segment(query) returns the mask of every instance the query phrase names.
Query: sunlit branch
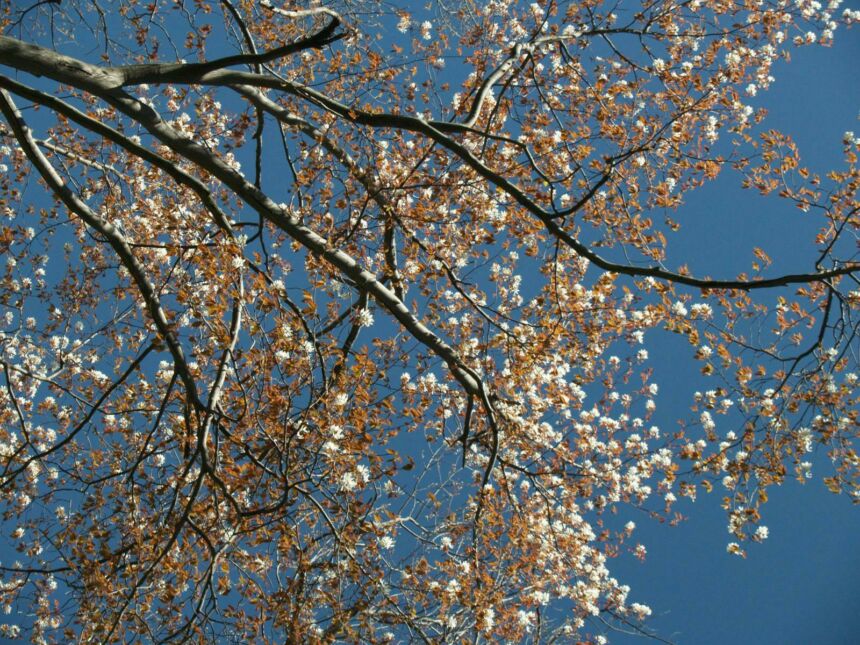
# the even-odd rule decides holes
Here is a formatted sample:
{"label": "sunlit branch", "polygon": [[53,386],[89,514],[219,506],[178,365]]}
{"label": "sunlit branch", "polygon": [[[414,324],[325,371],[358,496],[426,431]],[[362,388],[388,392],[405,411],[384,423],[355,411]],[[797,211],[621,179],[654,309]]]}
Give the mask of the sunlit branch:
{"label": "sunlit branch", "polygon": [[217,225],[232,236],[233,229],[228,217],[213,198],[210,191],[202,182],[163,157],[136,143],[118,131],[87,115],[61,100],[4,76],[0,75],[0,87],[40,105],[44,105],[95,133],[118,145],[133,155],[151,164],[164,172],[178,183],[192,190],[210,214]]}
{"label": "sunlit branch", "polygon": [[[745,291],[821,281],[859,271],[860,267],[854,263],[819,272],[792,274],[756,280],[699,278],[665,270],[659,266],[641,267],[607,260],[565,230],[555,220],[569,211],[553,212],[545,210],[508,179],[484,164],[466,147],[444,133],[458,131],[462,125],[392,113],[373,113],[343,104],[314,89],[288,80],[266,75],[220,69],[209,70],[182,64],[160,71],[157,65],[151,66],[139,82],[160,83],[199,84],[219,86],[245,85],[261,88],[279,89],[307,100],[351,122],[376,128],[396,128],[423,134],[454,153],[483,178],[502,189],[518,203],[543,223],[547,230],[578,254],[604,270],[635,277],[649,277],[703,289],[736,289]],[[9,63],[19,69],[80,87],[118,106],[125,100],[117,90],[128,84],[127,68],[107,68],[94,65],[7,37],[0,37],[0,54],[7,55]]]}
{"label": "sunlit branch", "polygon": [[147,306],[152,320],[169,349],[189,397],[200,409],[204,408],[198,397],[196,384],[186,361],[184,352],[172,329],[154,287],[146,276],[145,269],[139,262],[127,242],[112,224],[100,217],[79,197],[67,187],[64,181],[38,148],[29,130],[6,90],[0,90],[0,108],[23,150],[55,195],[62,200],[69,210],[77,215],[90,227],[105,237],[131,275]]}

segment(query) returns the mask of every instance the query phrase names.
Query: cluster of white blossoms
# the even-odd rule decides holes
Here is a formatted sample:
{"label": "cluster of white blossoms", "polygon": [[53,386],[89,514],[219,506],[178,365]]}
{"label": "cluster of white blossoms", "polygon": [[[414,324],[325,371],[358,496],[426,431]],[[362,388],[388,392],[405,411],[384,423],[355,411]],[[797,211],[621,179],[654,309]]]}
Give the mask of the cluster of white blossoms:
{"label": "cluster of white blossoms", "polygon": [[433,26],[431,21],[426,20],[421,23],[420,28],[421,35],[424,40],[429,40],[433,37],[431,33]]}
{"label": "cluster of white blossoms", "polygon": [[[13,150],[10,146],[6,145],[0,145],[0,161],[4,161],[9,160],[10,162],[13,154]],[[0,173],[5,173],[9,170],[8,166],[4,163],[0,163]]]}
{"label": "cluster of white blossoms", "polygon": [[389,535],[385,535],[379,538],[378,543],[381,548],[385,550],[391,550],[395,547],[396,543],[394,539]]}
{"label": "cluster of white blossoms", "polygon": [[412,23],[411,17],[408,13],[403,12],[399,16],[398,22],[396,28],[401,33],[407,33]]}
{"label": "cluster of white blossoms", "polygon": [[371,327],[374,323],[374,317],[371,311],[368,307],[364,307],[359,309],[356,315],[356,322],[359,326],[364,327]]}
{"label": "cluster of white blossoms", "polygon": [[[534,560],[530,568],[543,575],[536,589],[532,578],[522,577],[519,598],[512,599],[515,621],[527,633],[536,625],[535,607],[546,606],[557,600],[574,601],[574,616],[570,623],[570,629],[580,629],[588,617],[598,615],[604,602],[610,604],[620,612],[639,620],[650,612],[650,608],[637,603],[627,604],[629,587],[621,585],[609,575],[606,557],[597,541],[597,536],[590,523],[585,520],[572,496],[565,495],[559,481],[546,492],[533,491],[525,479],[516,491],[522,513],[526,521],[510,528],[510,536],[526,546]],[[453,596],[468,584],[471,574],[470,562],[454,559],[446,569],[452,575],[446,587],[431,584],[431,588]],[[491,607],[485,611],[483,621],[485,630],[493,629],[502,606]],[[558,503],[547,508],[547,492],[552,498],[558,496]],[[526,572],[513,570],[511,575],[524,576]]]}

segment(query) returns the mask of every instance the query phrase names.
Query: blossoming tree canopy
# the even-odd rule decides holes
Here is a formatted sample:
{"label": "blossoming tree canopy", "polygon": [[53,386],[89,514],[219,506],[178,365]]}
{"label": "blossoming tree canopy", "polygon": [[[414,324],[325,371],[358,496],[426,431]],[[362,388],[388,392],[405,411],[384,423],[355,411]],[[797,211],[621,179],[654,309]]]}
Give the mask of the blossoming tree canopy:
{"label": "blossoming tree canopy", "polygon": [[[751,98],[769,89],[775,62],[832,43],[860,14],[818,1],[559,2],[409,3],[212,0],[1,1],[0,44],[0,249],[0,488],[7,548],[20,552],[2,561],[1,603],[22,618],[1,628],[10,637],[26,629],[35,641],[144,642],[491,642],[520,640],[605,642],[615,624],[646,630],[650,611],[612,571],[612,557],[627,550],[644,557],[632,518],[671,517],[684,496],[726,508],[733,553],[769,535],[760,518],[769,487],[808,474],[808,454],[818,445],[829,457],[828,487],[857,497],[857,475],[860,176],[855,135],[831,143],[844,157],[833,168],[805,169],[790,134],[771,129]],[[707,275],[673,250],[693,214],[684,205],[689,192],[714,181],[738,183],[781,204],[788,226],[809,226],[807,246],[773,267],[766,248],[744,248],[742,273],[730,262]],[[657,423],[659,336],[682,338],[702,381],[669,428]]]}

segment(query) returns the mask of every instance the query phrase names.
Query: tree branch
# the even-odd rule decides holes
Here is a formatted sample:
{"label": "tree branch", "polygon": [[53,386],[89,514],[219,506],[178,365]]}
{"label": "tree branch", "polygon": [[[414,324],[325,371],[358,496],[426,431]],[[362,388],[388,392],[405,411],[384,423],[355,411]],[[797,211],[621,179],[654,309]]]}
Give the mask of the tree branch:
{"label": "tree branch", "polygon": [[132,277],[149,311],[150,316],[173,357],[178,372],[189,397],[200,410],[206,408],[199,399],[194,379],[190,372],[181,344],[174,334],[153,285],[146,276],[144,268],[138,261],[125,239],[114,226],[100,217],[72,191],[66,186],[64,181],[39,149],[29,129],[7,91],[0,89],[0,109],[25,154],[40,174],[50,189],[66,206],[89,226],[104,236]]}

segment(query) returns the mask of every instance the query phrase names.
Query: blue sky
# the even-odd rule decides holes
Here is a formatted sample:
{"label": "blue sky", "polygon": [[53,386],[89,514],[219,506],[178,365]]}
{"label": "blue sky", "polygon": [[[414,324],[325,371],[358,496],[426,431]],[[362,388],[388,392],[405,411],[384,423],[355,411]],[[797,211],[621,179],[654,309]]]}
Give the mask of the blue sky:
{"label": "blue sky", "polygon": [[[762,522],[770,528],[770,537],[762,544],[748,544],[746,560],[725,552],[730,537],[717,492],[692,504],[686,499],[677,507],[688,519],[674,528],[642,518],[636,535],[649,549],[644,564],[628,556],[613,561],[614,574],[632,587],[631,597],[649,605],[654,613],[649,626],[661,637],[681,645],[723,645],[729,643],[768,645],[847,645],[860,641],[860,595],[856,592],[860,571],[860,514],[847,497],[830,494],[819,478],[827,472],[827,457],[819,451],[815,460],[816,477],[803,486],[792,480],[771,490]],[[770,114],[763,125],[791,133],[800,148],[801,163],[821,173],[840,164],[842,132],[860,129],[860,30],[840,30],[833,48],[808,47],[795,51],[791,64],[781,63],[773,70],[778,82],[750,102],[767,108]],[[774,272],[807,266],[809,259],[794,252],[796,242],[811,250],[802,215],[779,198],[759,198],[755,193],[733,187],[727,177],[688,195],[682,211],[683,231],[673,242],[676,255],[705,270],[728,266],[742,268],[749,267],[749,248],[760,243],[772,254]],[[674,346],[678,359],[657,367],[657,382],[661,383],[659,414],[664,415],[661,425],[669,428],[682,413],[696,368]],[[608,632],[610,642],[623,644],[649,642],[640,637]],[[686,375],[681,367],[686,362],[692,371]]]}

